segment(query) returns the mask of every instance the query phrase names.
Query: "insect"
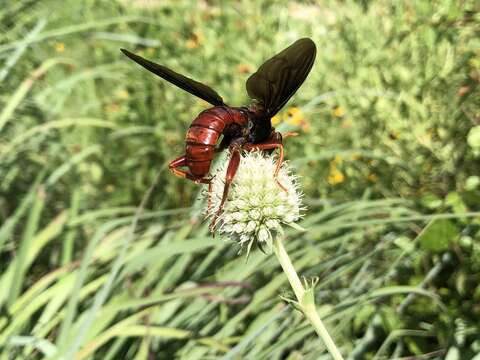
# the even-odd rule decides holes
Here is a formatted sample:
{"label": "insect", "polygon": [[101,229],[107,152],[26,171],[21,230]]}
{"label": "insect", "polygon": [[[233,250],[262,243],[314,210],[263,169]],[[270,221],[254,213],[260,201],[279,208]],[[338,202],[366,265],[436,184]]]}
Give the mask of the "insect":
{"label": "insect", "polygon": [[176,175],[200,183],[209,184],[209,198],[211,193],[211,179],[209,175],[210,166],[215,154],[228,148],[230,156],[226,174],[224,189],[220,205],[211,224],[211,229],[214,229],[216,220],[221,213],[228,194],[229,188],[239,167],[242,151],[251,151],[255,150],[272,151],[278,149],[279,153],[275,171],[273,175],[276,182],[281,189],[286,190],[278,180],[278,175],[283,159],[282,135],[271,126],[271,119],[287,102],[304,82],[313,65],[316,54],[315,42],[308,38],[301,38],[262,64],[255,73],[250,76],[246,83],[246,89],[249,96],[253,101],[249,106],[231,107],[225,104],[221,96],[209,86],[189,78],[161,65],[134,54],[124,49],[120,49],[124,54],[143,67],[180,88],[210,103],[213,107],[203,111],[194,119],[187,132],[185,154],[169,162],[169,169]]}

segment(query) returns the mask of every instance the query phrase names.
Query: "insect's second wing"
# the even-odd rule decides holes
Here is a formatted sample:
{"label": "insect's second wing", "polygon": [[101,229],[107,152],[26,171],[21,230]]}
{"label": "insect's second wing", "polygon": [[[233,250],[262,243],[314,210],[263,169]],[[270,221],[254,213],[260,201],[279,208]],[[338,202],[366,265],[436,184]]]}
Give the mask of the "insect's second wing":
{"label": "insect's second wing", "polygon": [[222,98],[218,93],[208,86],[199,82],[177,73],[166,67],[143,58],[124,49],[120,50],[131,59],[143,67],[164,79],[186,91],[216,106],[220,106],[225,105]]}
{"label": "insect's second wing", "polygon": [[256,73],[252,74],[247,81],[246,86],[248,94],[251,98],[256,100],[264,107],[266,114],[270,117],[274,116],[286,103],[297,90],[305,80],[313,65],[316,53],[316,47],[312,40],[308,38],[304,38],[298,40],[294,43],[270,59],[260,66]]}

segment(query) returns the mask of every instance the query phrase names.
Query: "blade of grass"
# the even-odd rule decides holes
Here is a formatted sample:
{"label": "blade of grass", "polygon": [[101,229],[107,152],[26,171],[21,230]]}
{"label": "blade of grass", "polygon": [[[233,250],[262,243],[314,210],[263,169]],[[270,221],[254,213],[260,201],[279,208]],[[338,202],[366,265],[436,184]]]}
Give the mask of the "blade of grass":
{"label": "blade of grass", "polygon": [[32,137],[40,133],[44,133],[49,131],[53,129],[59,129],[72,126],[85,127],[97,127],[110,129],[114,129],[118,126],[111,122],[93,118],[79,118],[75,119],[64,119],[47,122],[46,124],[39,125],[19,135],[14,138],[8,143],[0,154],[0,159],[4,156],[10,153],[17,146],[21,144],[24,145],[27,140]]}
{"label": "blade of grass", "polygon": [[[79,331],[72,344],[68,346],[68,350],[66,352],[66,358],[68,359],[73,357],[82,343],[88,329],[93,321],[95,316],[107,298],[116,278],[122,267],[128,246],[133,239],[140,215],[143,211],[145,206],[149,199],[160,177],[162,169],[160,169],[157,173],[151,185],[143,197],[141,202],[137,209],[135,216],[130,226],[128,234],[124,238],[120,252],[120,253],[113,263],[107,282],[95,298],[94,303],[90,309],[87,316],[79,330]],[[62,339],[64,341],[67,339],[65,334]],[[60,342],[62,351],[64,344]],[[83,281],[79,281],[80,286]],[[74,311],[70,312],[73,316]],[[88,263],[86,261],[85,267]],[[77,305],[75,301],[74,306]]]}
{"label": "blade of grass", "polygon": [[34,40],[36,37],[43,29],[47,23],[46,19],[40,19],[36,24],[32,30],[27,34],[21,43],[19,43],[14,52],[7,60],[4,66],[0,71],[0,83],[2,83],[10,72],[10,70],[20,58],[28,47]]}
{"label": "blade of grass", "polygon": [[[65,239],[63,243],[62,254],[62,265],[64,266],[68,264],[72,261],[73,257],[74,249],[74,244],[77,233],[77,229],[74,227],[70,227],[66,235]],[[73,190],[69,214],[69,221],[77,216],[79,209],[81,199],[82,195],[82,191],[80,188],[76,188]]]}
{"label": "blade of grass", "polygon": [[27,253],[38,229],[41,216],[46,200],[46,194],[43,187],[39,187],[36,193],[23,235],[20,244],[17,256],[15,258],[15,266],[9,292],[8,294],[7,303],[11,306],[18,297],[24,284],[24,279],[27,268]]}
{"label": "blade of grass", "polygon": [[37,349],[44,355],[47,357],[51,357],[56,353],[57,349],[51,342],[45,339],[41,339],[31,336],[12,336],[8,342],[7,347],[20,347],[31,346]]}
{"label": "blade of grass", "polygon": [[[85,23],[77,24],[64,27],[47,31],[37,36],[32,42],[33,43],[41,42],[48,39],[53,38],[57,38],[81,32],[83,32],[104,27],[106,27],[117,24],[123,24],[131,22],[144,22],[147,20],[137,16],[122,16],[120,17],[107,19],[105,20],[98,20]],[[17,47],[21,41],[14,41],[14,42],[6,44],[0,46],[0,53],[11,50]]]}
{"label": "blade of grass", "polygon": [[11,118],[15,110],[28,93],[32,87],[35,82],[43,75],[48,71],[55,66],[60,64],[67,65],[72,65],[71,60],[62,58],[53,58],[45,61],[24,80],[17,89],[12,95],[9,100],[0,113],[0,133],[6,124]]}
{"label": "blade of grass", "polygon": [[[23,262],[22,269],[26,269],[30,266],[44,246],[50,241],[60,234],[66,221],[67,217],[65,212],[62,212],[55,217],[50,223],[34,236],[33,240],[29,243],[29,247],[24,255],[25,257]],[[0,302],[1,302],[8,297],[9,290],[13,285],[13,279],[17,265],[17,260],[10,263],[6,271],[1,274],[0,281]]]}
{"label": "blade of grass", "polygon": [[69,171],[76,165],[80,163],[90,156],[99,153],[101,149],[100,145],[96,144],[88,147],[80,152],[71,157],[69,160],[60,166],[53,172],[50,175],[46,180],[45,185],[49,187],[55,185],[57,181]]}
{"label": "blade of grass", "polygon": [[42,171],[38,176],[27,195],[23,198],[19,206],[15,210],[12,216],[8,218],[0,228],[0,253],[3,249],[3,246],[6,241],[12,234],[15,228],[15,227],[27,211],[32,202],[37,194],[38,188],[45,175],[45,171]]}

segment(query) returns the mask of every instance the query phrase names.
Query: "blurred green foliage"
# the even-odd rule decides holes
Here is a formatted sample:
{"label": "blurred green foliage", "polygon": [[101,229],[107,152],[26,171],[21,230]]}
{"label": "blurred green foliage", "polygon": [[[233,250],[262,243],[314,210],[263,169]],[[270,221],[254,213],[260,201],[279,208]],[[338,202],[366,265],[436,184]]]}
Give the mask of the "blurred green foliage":
{"label": "blurred green foliage", "polygon": [[[262,62],[298,38],[308,36],[315,41],[319,53],[310,77],[275,121],[278,129],[299,131],[299,137],[286,139],[286,156],[300,175],[308,208],[302,224],[306,233],[289,233],[288,249],[301,274],[320,277],[316,302],[342,352],[354,359],[383,359],[428,354],[429,358],[472,359],[480,350],[480,205],[479,87],[480,77],[480,9],[476,1],[349,1],[301,2],[240,0],[235,2],[135,0],[7,1],[0,9],[0,301],[0,359],[53,357],[111,359],[184,358],[321,359],[324,348],[300,315],[284,305],[278,296],[288,285],[275,260],[256,251],[246,263],[234,245],[212,237],[199,219],[199,186],[175,177],[166,170],[166,162],[183,153],[186,128],[206,104],[146,72],[119,53],[122,46],[213,86],[230,105],[248,104],[244,82]],[[131,226],[137,207],[152,183],[156,185],[135,229]]]}

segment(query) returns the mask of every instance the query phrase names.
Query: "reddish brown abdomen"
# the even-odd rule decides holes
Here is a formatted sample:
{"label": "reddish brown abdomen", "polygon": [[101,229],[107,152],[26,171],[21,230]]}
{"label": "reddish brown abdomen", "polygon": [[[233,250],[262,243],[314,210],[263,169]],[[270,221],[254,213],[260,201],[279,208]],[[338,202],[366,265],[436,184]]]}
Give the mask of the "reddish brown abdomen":
{"label": "reddish brown abdomen", "polygon": [[186,155],[187,165],[192,175],[199,176],[205,176],[209,171],[210,165],[214,155],[214,151],[217,141],[227,125],[232,121],[230,113],[224,107],[215,107],[204,111],[193,121],[186,135]]}

